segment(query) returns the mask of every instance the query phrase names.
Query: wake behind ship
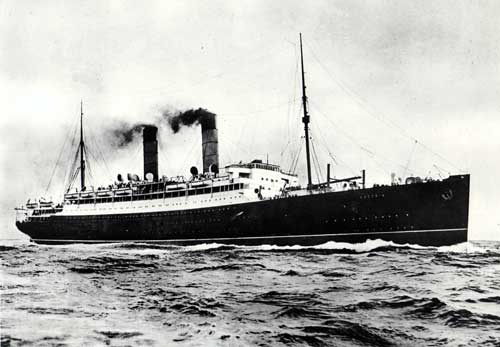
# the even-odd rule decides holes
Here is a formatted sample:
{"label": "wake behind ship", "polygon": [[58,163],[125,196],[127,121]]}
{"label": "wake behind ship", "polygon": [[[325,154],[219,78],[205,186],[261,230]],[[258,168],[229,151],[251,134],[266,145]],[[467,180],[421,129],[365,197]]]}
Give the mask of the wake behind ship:
{"label": "wake behind ship", "polygon": [[283,171],[279,166],[256,160],[246,163],[230,164],[219,170],[218,139],[216,115],[200,109],[196,111],[196,120],[201,126],[203,167],[200,173],[196,167],[191,168],[189,178],[159,176],[157,128],[153,126],[143,126],[143,144],[144,174],[142,179],[137,175],[118,176],[118,183],[93,190],[85,186],[85,147],[83,133],[83,110],[81,114],[79,154],[80,190],[67,190],[62,203],[58,204],[41,200],[28,203],[17,209],[16,226],[36,243],[54,244],[67,243],[138,242],[156,242],[180,244],[215,243],[237,244],[316,245],[331,241],[357,243],[372,239],[433,246],[449,245],[467,241],[470,175],[455,175],[439,180],[410,177],[403,182],[393,181],[391,185],[376,185],[366,188],[365,171],[359,176],[342,179],[331,179],[328,171],[326,182],[312,183],[309,145],[309,117],[305,90],[304,69],[301,41],[302,95],[308,184],[301,188],[297,174]]}

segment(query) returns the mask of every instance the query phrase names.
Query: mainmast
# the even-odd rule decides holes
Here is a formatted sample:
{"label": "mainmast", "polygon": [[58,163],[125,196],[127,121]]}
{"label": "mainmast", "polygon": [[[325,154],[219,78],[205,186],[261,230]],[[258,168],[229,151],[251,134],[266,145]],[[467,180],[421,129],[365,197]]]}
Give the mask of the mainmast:
{"label": "mainmast", "polygon": [[85,187],[85,169],[84,150],[83,129],[83,101],[81,101],[81,106],[80,133],[80,166],[81,186],[81,191],[83,191]]}
{"label": "mainmast", "polygon": [[307,101],[305,81],[304,66],[302,44],[302,36],[300,32],[300,45],[301,61],[302,83],[302,92],[303,112],[303,116],[302,121],[304,124],[306,150],[307,168],[308,184],[307,188],[308,190],[312,189],[311,168],[310,157],[309,140],[309,129],[308,125],[310,121],[310,118],[308,114],[307,107]]}

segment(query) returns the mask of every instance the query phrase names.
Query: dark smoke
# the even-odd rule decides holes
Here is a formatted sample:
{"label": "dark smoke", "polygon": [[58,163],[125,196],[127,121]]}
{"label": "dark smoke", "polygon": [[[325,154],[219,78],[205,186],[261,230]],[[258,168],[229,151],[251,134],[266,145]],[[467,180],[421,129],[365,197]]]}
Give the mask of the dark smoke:
{"label": "dark smoke", "polygon": [[141,123],[132,125],[128,123],[122,122],[115,128],[112,131],[113,138],[116,139],[116,144],[118,147],[122,147],[126,146],[132,142],[137,135],[141,135],[143,127],[148,126],[148,124]]}
{"label": "dark smoke", "polygon": [[176,133],[179,131],[182,126],[190,126],[195,124],[199,124],[203,119],[204,117],[209,116],[214,116],[214,114],[203,108],[196,109],[191,109],[186,111],[180,112],[175,115],[171,115],[170,113],[164,112],[162,118],[167,120],[173,132]]}
{"label": "dark smoke", "polygon": [[129,145],[137,136],[141,136],[143,128],[148,125],[157,126],[167,123],[174,133],[176,133],[184,126],[191,126],[203,122],[203,119],[208,116],[214,116],[214,114],[207,110],[202,108],[198,108],[174,113],[174,114],[168,111],[164,111],[161,117],[155,121],[156,125],[141,123],[132,124],[125,122],[121,122],[113,126],[111,130],[111,138],[113,139],[114,145],[120,148]]}

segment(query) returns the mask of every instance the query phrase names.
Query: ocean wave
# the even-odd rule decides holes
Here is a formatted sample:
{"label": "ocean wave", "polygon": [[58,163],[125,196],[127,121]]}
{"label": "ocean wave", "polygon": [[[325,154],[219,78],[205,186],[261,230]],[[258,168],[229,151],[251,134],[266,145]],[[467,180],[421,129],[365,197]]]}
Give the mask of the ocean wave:
{"label": "ocean wave", "polygon": [[291,269],[287,271],[282,274],[284,276],[305,276],[297,271]]}
{"label": "ocean wave", "polygon": [[190,272],[212,271],[222,270],[225,271],[246,270],[257,269],[266,269],[266,266],[265,266],[261,264],[243,264],[233,263],[231,264],[226,264],[214,266],[208,266],[198,267],[190,270]]}
{"label": "ocean wave", "polygon": [[248,302],[278,306],[282,306],[286,307],[292,305],[304,305],[306,304],[310,307],[314,305],[320,305],[321,303],[318,296],[312,293],[303,293],[296,291],[290,291],[286,292],[282,291],[276,291],[272,290],[265,293],[259,294],[252,299]]}
{"label": "ocean wave", "polygon": [[493,296],[489,297],[483,298],[478,299],[479,302],[489,303],[493,303],[500,304],[500,296]]}
{"label": "ocean wave", "polygon": [[327,270],[322,270],[315,273],[316,274],[326,277],[335,278],[352,277],[354,274],[351,272],[340,271],[336,271],[331,269],[325,269]]}
{"label": "ocean wave", "polygon": [[333,337],[339,337],[343,340],[350,342],[360,343],[372,346],[391,346],[395,344],[392,341],[382,335],[378,329],[361,324],[339,319],[331,319],[326,321],[322,325],[316,326],[305,326],[302,331],[309,334],[314,334],[317,338],[321,338],[325,339]]}
{"label": "ocean wave", "polygon": [[[498,312],[500,282],[497,275],[500,243],[470,243],[446,247],[424,247],[371,240],[360,244],[351,244],[330,242],[314,247],[290,246],[239,246],[219,244],[205,244],[193,246],[179,246],[139,243],[86,245],[40,246],[34,244],[12,245],[1,253],[0,294],[4,298],[0,318],[5,323],[2,332],[2,344],[51,345],[163,345],[176,342],[189,345],[291,345],[342,346],[431,345],[498,346],[500,319]],[[69,336],[51,340],[51,331],[70,332]]]}
{"label": "ocean wave", "polygon": [[312,335],[302,334],[291,333],[285,332],[287,333],[278,333],[275,337],[278,341],[286,345],[294,345],[298,346],[305,345],[314,347],[318,347],[329,346],[324,340],[316,336]]}
{"label": "ocean wave", "polygon": [[[154,269],[158,267],[156,264],[143,258],[135,258],[115,257],[108,255],[103,255],[99,256],[90,256],[90,257],[68,260],[60,260],[59,263],[65,264],[69,264],[68,270],[76,273],[85,274],[93,273],[100,274],[116,272],[127,272],[136,271],[140,269],[144,270],[150,268]],[[70,266],[75,265],[77,266]]]}
{"label": "ocean wave", "polygon": [[135,337],[140,336],[144,335],[143,334],[139,332],[119,331],[95,331],[95,332],[104,336],[107,338],[112,339],[116,339],[114,338],[121,339],[126,339]]}
{"label": "ocean wave", "polygon": [[226,250],[259,251],[312,251],[316,250],[321,251],[337,251],[340,253],[364,253],[377,250],[388,250],[398,248],[423,249],[432,249],[432,247],[426,247],[417,245],[403,244],[398,244],[388,241],[378,240],[368,240],[362,243],[350,243],[330,241],[316,246],[303,246],[299,245],[287,246],[282,246],[267,244],[253,246],[213,243],[205,243],[197,245],[184,246],[181,250],[188,251]]}
{"label": "ocean wave", "polygon": [[162,244],[143,242],[90,243],[63,244],[61,245],[38,245],[25,240],[0,240],[0,251],[5,251],[14,250],[28,246],[46,248],[55,248],[84,251],[105,250],[120,251],[134,253],[149,252],[156,250],[160,253],[164,252],[179,251],[194,252],[231,250],[235,249],[245,251],[306,251],[332,253],[373,253],[378,252],[382,253],[394,251],[408,250],[412,251],[429,250],[435,251],[440,253],[457,254],[481,254],[500,255],[500,245],[486,246],[478,242],[471,241],[449,246],[434,247],[432,246],[423,246],[416,244],[400,244],[379,239],[370,239],[361,243],[351,243],[330,241],[323,244],[312,246],[303,246],[299,245],[285,246],[281,246],[270,244],[266,244],[251,246],[215,243],[203,243],[194,245],[182,246],[171,244]]}
{"label": "ocean wave", "polygon": [[411,250],[430,250],[442,253],[462,253],[471,254],[500,253],[498,248],[485,247],[469,242],[461,243],[456,245],[439,247],[427,246],[423,246],[416,244],[400,244],[379,239],[374,240],[370,239],[362,243],[351,243],[330,241],[323,244],[312,246],[303,246],[299,245],[287,246],[282,246],[267,244],[253,246],[231,245],[215,243],[205,243],[198,245],[184,246],[182,250],[191,251],[201,251],[219,249],[235,249],[247,251],[304,251],[313,250],[337,251],[340,253],[359,253],[399,251],[404,249]]}
{"label": "ocean wave", "polygon": [[291,251],[312,249],[313,250],[351,250],[357,253],[392,251],[395,250],[407,249],[412,250],[432,250],[444,253],[460,253],[473,254],[500,253],[499,249],[495,247],[486,247],[475,244],[471,242],[466,242],[450,246],[432,247],[434,246],[423,246],[416,244],[400,244],[379,239],[374,240],[370,239],[362,243],[350,243],[330,241],[320,245],[314,246],[301,246],[297,245],[293,246],[279,246],[273,245],[251,246],[235,246],[239,248],[244,247],[251,249],[266,251],[277,250],[291,250]]}
{"label": "ocean wave", "polygon": [[177,300],[172,303],[169,303],[165,305],[162,305],[159,309],[160,312],[164,312],[175,311],[187,315],[193,315],[205,317],[217,317],[216,311],[223,308],[226,307],[214,298],[200,298],[196,299],[186,295],[187,296],[183,296],[181,300]]}
{"label": "ocean wave", "polygon": [[449,246],[445,246],[437,247],[437,252],[452,253],[480,254],[495,253],[500,254],[500,250],[495,247],[486,247],[479,245],[475,244],[472,242],[465,242],[458,244]]}
{"label": "ocean wave", "polygon": [[475,328],[482,328],[491,329],[495,330],[500,331],[500,317],[496,315],[490,314],[485,314],[475,313],[470,311],[466,309],[459,309],[457,310],[449,310],[439,315],[438,317],[445,320],[445,324],[451,327],[458,328],[458,327]]}
{"label": "ocean wave", "polygon": [[390,299],[386,300],[381,300],[363,301],[338,307],[338,310],[344,312],[356,312],[360,310],[370,310],[382,308],[399,309],[409,307],[413,307],[418,304],[424,302],[428,302],[428,299],[416,299],[406,295],[402,295],[400,296],[396,296]]}
{"label": "ocean wave", "polygon": [[320,319],[326,319],[332,317],[328,313],[321,309],[308,307],[309,305],[304,306],[298,305],[291,306],[286,306],[279,310],[274,313],[276,318],[280,318],[284,317],[289,318],[299,318]]}
{"label": "ocean wave", "polygon": [[45,336],[41,338],[37,339],[27,339],[14,337],[7,334],[8,335],[1,334],[0,345],[3,346],[12,346],[10,345],[19,346],[62,346],[66,345],[65,342],[69,337],[69,334],[65,334],[61,336]]}

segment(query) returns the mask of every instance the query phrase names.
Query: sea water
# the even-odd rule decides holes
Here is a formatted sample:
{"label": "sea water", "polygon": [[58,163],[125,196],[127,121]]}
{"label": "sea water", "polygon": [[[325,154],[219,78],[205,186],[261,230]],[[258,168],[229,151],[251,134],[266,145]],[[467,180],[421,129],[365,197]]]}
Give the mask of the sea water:
{"label": "sea water", "polygon": [[171,346],[399,346],[500,346],[500,242],[471,242],[448,247],[424,247],[371,240],[355,245],[331,242],[316,247],[234,246],[211,244],[184,247],[147,244],[128,244],[45,246],[15,241],[1,241],[1,305],[0,322],[2,346]]}

